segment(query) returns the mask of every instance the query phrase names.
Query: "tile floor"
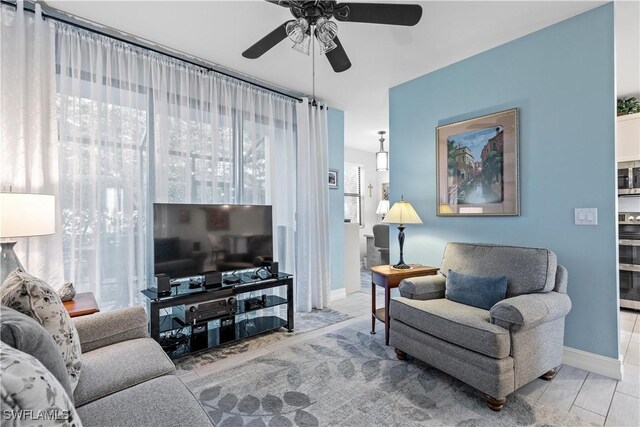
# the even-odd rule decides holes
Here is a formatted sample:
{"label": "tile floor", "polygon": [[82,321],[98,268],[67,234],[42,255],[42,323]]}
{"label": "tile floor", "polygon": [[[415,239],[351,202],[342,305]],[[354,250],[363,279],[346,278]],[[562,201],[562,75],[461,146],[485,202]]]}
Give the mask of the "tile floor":
{"label": "tile floor", "polygon": [[[622,310],[621,315],[621,354],[624,354],[624,377],[622,381],[618,381],[563,364],[555,379],[549,382],[537,379],[516,392],[562,410],[571,412],[596,425],[615,426],[640,426],[640,317],[636,311]],[[361,327],[365,331],[370,331],[371,290],[366,285],[367,275],[363,274],[364,292],[357,292],[339,300],[330,303],[330,308],[347,313],[353,317],[345,321],[290,338],[240,355],[204,366],[184,374],[184,379],[193,379],[236,366],[254,358],[276,351],[282,350],[297,343],[349,326]],[[377,298],[378,306],[383,306],[383,298]],[[382,325],[378,323],[378,331],[382,332]]]}

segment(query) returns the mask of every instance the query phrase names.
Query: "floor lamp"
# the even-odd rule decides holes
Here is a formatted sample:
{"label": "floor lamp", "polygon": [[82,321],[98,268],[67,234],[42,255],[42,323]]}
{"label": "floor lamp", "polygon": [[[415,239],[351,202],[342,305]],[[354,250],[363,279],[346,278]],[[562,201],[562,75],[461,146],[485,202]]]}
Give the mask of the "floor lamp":
{"label": "floor lamp", "polygon": [[405,224],[422,224],[422,221],[410,203],[405,201],[404,201],[402,197],[400,202],[396,202],[387,213],[382,222],[385,223],[399,224],[397,228],[399,231],[398,238],[400,250],[400,259],[398,263],[392,266],[394,269],[410,269],[411,267],[404,262],[403,257],[404,234]]}
{"label": "floor lamp", "polygon": [[17,268],[24,269],[13,249],[17,241],[12,239],[20,237],[28,237],[55,234],[55,197],[51,195],[18,193],[0,193],[0,285],[9,274]]}

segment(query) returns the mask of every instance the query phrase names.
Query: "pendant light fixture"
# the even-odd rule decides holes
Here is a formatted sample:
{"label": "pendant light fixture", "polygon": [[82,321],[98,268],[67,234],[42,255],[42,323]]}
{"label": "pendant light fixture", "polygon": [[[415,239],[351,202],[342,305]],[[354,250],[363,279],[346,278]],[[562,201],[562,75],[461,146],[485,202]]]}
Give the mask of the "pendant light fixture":
{"label": "pendant light fixture", "polygon": [[376,154],[376,167],[377,171],[389,171],[389,153],[384,150],[384,142],[385,140],[384,135],[387,133],[384,131],[379,131],[380,139],[379,138],[380,144],[380,150]]}

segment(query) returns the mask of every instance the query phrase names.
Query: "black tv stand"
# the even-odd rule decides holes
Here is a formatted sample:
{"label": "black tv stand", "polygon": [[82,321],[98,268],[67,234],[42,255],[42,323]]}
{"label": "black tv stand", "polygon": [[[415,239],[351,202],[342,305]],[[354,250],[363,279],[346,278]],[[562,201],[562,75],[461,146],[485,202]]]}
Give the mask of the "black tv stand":
{"label": "black tv stand", "polygon": [[[149,289],[141,291],[147,298],[147,310],[149,317],[149,330],[151,337],[160,343],[171,358],[176,358],[195,352],[282,328],[292,333],[294,326],[293,286],[293,275],[282,273],[263,279],[255,279],[254,269],[244,272],[237,272],[224,278],[221,286],[211,289],[189,287],[189,278],[181,279],[179,285],[174,288],[171,295],[161,296]],[[186,323],[173,312],[167,313],[168,309],[181,306],[190,307],[194,305],[210,303],[224,300],[227,305],[231,300],[235,306],[233,313],[226,312],[221,315],[207,316],[205,320]],[[281,317],[278,313],[269,313],[266,309],[286,305],[286,318]],[[286,297],[266,292],[278,288],[286,288]],[[232,285],[224,279],[231,278],[238,279]],[[246,316],[254,312],[257,316]]]}

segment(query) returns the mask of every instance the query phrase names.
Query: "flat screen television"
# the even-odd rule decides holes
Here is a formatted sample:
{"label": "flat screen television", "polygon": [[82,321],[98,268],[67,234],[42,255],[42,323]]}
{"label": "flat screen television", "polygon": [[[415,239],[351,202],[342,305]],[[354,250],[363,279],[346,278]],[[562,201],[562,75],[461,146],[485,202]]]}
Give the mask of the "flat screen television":
{"label": "flat screen television", "polygon": [[263,261],[271,261],[273,256],[272,207],[267,205],[239,205],[173,204],[155,203],[154,208],[154,224],[153,228],[154,248],[154,274],[167,274],[173,279],[202,275],[205,271],[234,271],[261,266]]}

